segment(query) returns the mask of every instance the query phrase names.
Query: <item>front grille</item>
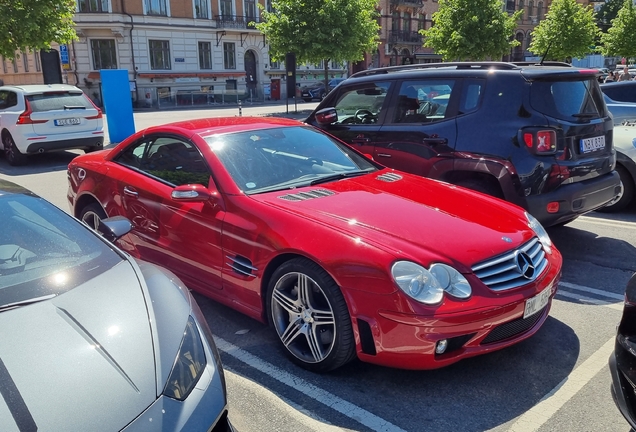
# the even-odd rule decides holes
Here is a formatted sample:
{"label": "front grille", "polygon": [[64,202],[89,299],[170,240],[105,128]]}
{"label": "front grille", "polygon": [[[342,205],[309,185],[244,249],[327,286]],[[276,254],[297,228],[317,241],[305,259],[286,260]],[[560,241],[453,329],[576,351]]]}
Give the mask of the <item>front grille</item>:
{"label": "front grille", "polygon": [[376,177],[376,179],[387,182],[394,182],[402,179],[403,177],[400,175],[393,173],[386,173],[380,175]]}
{"label": "front grille", "polygon": [[325,189],[314,189],[316,190],[305,191],[303,192],[278,196],[278,198],[289,201],[301,201],[318,198],[334,195],[336,193]]}
{"label": "front grille", "polygon": [[538,239],[535,237],[520,248],[506,253],[473,266],[472,270],[479,279],[493,291],[501,291],[520,287],[533,281],[546,269],[548,262],[542,246]]}
{"label": "front grille", "polygon": [[499,325],[492,330],[480,344],[483,345],[498,342],[516,336],[529,330],[536,324],[543,315],[547,307],[528,317],[515,320]]}

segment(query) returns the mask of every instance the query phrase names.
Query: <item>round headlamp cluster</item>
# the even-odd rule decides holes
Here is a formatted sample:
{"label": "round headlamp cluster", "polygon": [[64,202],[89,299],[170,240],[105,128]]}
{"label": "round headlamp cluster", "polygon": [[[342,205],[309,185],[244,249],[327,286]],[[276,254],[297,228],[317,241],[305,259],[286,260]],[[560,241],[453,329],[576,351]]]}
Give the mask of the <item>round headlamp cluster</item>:
{"label": "round headlamp cluster", "polygon": [[431,265],[429,269],[410,261],[398,261],[392,266],[391,271],[393,278],[401,290],[410,297],[419,302],[429,305],[434,305],[440,303],[443,298],[444,292],[458,299],[466,299],[470,297],[471,293],[471,289],[470,285],[463,275],[452,267],[445,264],[437,263]]}
{"label": "round headlamp cluster", "polygon": [[528,221],[528,225],[534,232],[537,236],[540,242],[543,246],[546,253],[551,253],[551,249],[553,244],[547,232],[538,220],[528,213],[526,212],[525,214]]}

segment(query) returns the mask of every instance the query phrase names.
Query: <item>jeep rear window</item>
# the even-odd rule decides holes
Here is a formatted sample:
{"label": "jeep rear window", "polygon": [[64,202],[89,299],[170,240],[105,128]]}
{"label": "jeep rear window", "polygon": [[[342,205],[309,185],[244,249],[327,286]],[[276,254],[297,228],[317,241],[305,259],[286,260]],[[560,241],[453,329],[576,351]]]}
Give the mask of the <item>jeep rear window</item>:
{"label": "jeep rear window", "polygon": [[89,100],[85,97],[84,93],[63,91],[59,92],[50,92],[39,94],[26,95],[26,98],[29,102],[33,112],[38,112],[69,109],[88,109],[93,107]]}
{"label": "jeep rear window", "polygon": [[594,78],[580,80],[568,80],[548,81],[538,80],[533,82],[530,92],[531,107],[548,116],[563,120],[576,121],[587,120],[606,116],[604,103],[599,87]]}

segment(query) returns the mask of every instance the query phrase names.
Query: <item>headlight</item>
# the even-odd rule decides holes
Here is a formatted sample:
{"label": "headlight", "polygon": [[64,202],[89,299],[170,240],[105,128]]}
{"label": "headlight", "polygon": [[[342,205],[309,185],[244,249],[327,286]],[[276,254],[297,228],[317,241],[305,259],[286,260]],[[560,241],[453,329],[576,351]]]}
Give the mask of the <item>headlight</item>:
{"label": "headlight", "polygon": [[528,226],[532,229],[539,239],[539,240],[544,247],[545,253],[551,253],[552,242],[547,232],[538,220],[528,213],[526,212],[525,214],[527,218],[528,222]]}
{"label": "headlight", "polygon": [[433,264],[429,270],[417,264],[407,261],[399,261],[394,264],[391,270],[393,278],[400,288],[410,297],[419,302],[430,305],[438,304],[442,301],[444,291],[453,296],[462,299],[470,297],[471,293],[471,288],[467,280],[456,269],[444,264]]}
{"label": "headlight", "polygon": [[163,392],[165,396],[182,401],[185,400],[196,384],[201,376],[206,366],[206,359],[204,351],[203,343],[194,319],[190,317],[185,329],[181,345],[174,364]]}

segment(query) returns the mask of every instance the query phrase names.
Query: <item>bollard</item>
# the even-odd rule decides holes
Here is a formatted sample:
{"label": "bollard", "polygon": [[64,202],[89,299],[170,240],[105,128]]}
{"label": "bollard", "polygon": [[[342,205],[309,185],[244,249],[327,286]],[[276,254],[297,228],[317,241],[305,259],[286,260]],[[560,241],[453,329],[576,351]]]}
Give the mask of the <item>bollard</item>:
{"label": "bollard", "polygon": [[242,116],[242,109],[241,100],[238,100],[238,115],[239,117]]}

